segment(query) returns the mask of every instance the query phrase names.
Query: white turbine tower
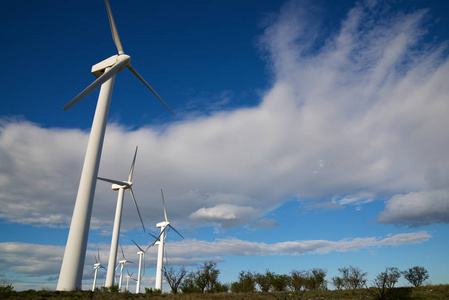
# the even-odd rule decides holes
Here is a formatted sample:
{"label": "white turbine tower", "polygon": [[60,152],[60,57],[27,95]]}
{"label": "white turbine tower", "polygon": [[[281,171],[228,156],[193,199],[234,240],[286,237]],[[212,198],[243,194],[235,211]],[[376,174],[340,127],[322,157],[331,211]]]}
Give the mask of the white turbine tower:
{"label": "white turbine tower", "polygon": [[80,180],[78,191],[67,241],[58,281],[57,290],[66,290],[70,291],[82,288],[82,279],[90,222],[94,195],[105,131],[110,104],[115,75],[126,67],[153,92],[158,99],[174,114],[173,112],[156,92],[140,75],[130,64],[130,57],[124,53],[108,1],[109,0],[105,0],[111,29],[114,42],[118,50],[118,54],[106,59],[92,67],[92,73],[98,77],[95,81],[69,102],[63,109],[67,110],[86,96],[96,89],[101,86],[88,144]]}
{"label": "white turbine tower", "polygon": [[122,246],[120,245],[122,255],[123,259],[119,261],[119,263],[115,269],[116,269],[120,266],[121,267],[119,279],[119,291],[121,291],[122,285],[123,273],[124,265],[127,263],[134,263],[130,261],[129,261],[125,258]]}
{"label": "white turbine tower", "polygon": [[155,289],[157,290],[161,290],[162,292],[162,281],[163,261],[165,243],[165,239],[167,235],[167,232],[165,232],[166,228],[168,227],[172,229],[180,236],[184,239],[184,237],[172,226],[171,226],[169,221],[168,221],[165,204],[165,201],[162,189],[161,190],[161,194],[162,196],[164,213],[165,221],[157,224],[155,225],[159,228],[161,228],[160,239],[154,244],[158,244],[158,252],[157,261],[156,276]]}
{"label": "white turbine tower", "polygon": [[127,181],[122,181],[100,177],[97,179],[104,181],[112,183],[112,190],[118,190],[118,194],[116,210],[113,229],[111,243],[110,255],[109,257],[107,274],[105,287],[111,287],[114,283],[114,269],[116,265],[116,260],[118,248],[120,231],[121,220],[124,194],[124,190],[128,189],[130,193],[136,208],[144,231],[145,229],[135,197],[132,188],[132,179],[138,147],[136,147],[135,154],[132,162]]}
{"label": "white turbine tower", "polygon": [[156,241],[151,244],[144,250],[133,240],[132,240],[134,244],[138,247],[139,251],[138,250],[137,254],[139,257],[138,276],[137,274],[136,293],[139,294],[140,292],[140,286],[142,275],[142,261],[144,266],[143,268],[144,274],[145,272],[145,254],[150,247],[154,245],[159,238],[149,233],[150,235],[156,239]]}
{"label": "white turbine tower", "polygon": [[101,265],[100,258],[99,250],[97,248],[98,252],[98,260],[97,258],[94,254],[94,256],[96,263],[94,265],[94,271],[91,273],[94,273],[94,277],[92,291],[95,291],[96,286],[97,274],[99,268],[101,268],[106,269]]}

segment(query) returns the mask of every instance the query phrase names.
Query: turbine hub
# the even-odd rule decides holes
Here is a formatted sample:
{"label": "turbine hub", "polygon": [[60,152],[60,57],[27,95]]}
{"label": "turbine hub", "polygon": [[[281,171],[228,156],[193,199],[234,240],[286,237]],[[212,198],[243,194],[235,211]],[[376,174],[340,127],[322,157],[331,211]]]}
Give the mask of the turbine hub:
{"label": "turbine hub", "polygon": [[128,55],[124,54],[119,54],[117,57],[117,61],[123,61],[125,62],[124,67],[128,65],[131,59],[132,58]]}

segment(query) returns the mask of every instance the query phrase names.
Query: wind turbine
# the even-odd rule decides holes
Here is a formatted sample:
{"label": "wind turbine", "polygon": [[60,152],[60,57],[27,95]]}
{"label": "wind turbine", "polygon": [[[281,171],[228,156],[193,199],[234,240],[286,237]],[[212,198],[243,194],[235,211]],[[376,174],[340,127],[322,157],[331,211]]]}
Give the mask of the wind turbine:
{"label": "wind turbine", "polygon": [[115,77],[116,73],[122,70],[126,67],[153,92],[153,93],[170,111],[174,116],[174,113],[156,92],[130,64],[130,56],[125,54],[117,30],[108,1],[109,0],[105,0],[109,20],[113,39],[118,51],[117,55],[112,56],[93,66],[91,72],[98,78],[67,104],[63,109],[67,110],[96,89],[101,86],[88,144],[80,180],[79,186],[68,237],[60,272],[57,289],[70,291],[82,288],[82,278],[94,195],[105,131]]}
{"label": "wind turbine", "polygon": [[127,273],[126,278],[127,278],[126,291],[129,291],[129,279],[131,279],[135,281],[138,281],[134,278],[132,278],[133,273],[130,274],[128,270],[127,269]]}
{"label": "wind turbine", "polygon": [[119,241],[120,229],[122,212],[123,204],[124,190],[128,189],[130,193],[136,208],[144,231],[145,229],[135,197],[132,188],[132,179],[138,147],[136,148],[134,156],[129,173],[127,181],[122,181],[100,177],[97,179],[111,183],[112,183],[112,190],[118,190],[118,194],[116,210],[113,229],[111,242],[111,246],[108,264],[107,274],[105,287],[111,287],[114,283],[114,267],[116,264],[116,260]]}
{"label": "wind turbine", "polygon": [[180,236],[184,239],[184,237],[172,226],[168,220],[166,211],[165,202],[165,201],[162,189],[161,190],[161,194],[162,196],[164,213],[165,221],[157,224],[155,225],[159,228],[161,228],[160,238],[161,239],[154,244],[158,244],[158,252],[157,261],[156,276],[155,289],[160,290],[162,290],[162,281],[163,261],[165,243],[165,239],[167,235],[168,232],[165,232],[166,228],[168,227],[172,229]]}
{"label": "wind turbine", "polygon": [[120,245],[122,255],[123,259],[119,261],[119,265],[118,263],[116,270],[119,266],[121,267],[119,281],[119,291],[121,291],[122,285],[123,273],[124,265],[127,263],[134,263],[130,261],[129,261],[125,258],[122,246]]}
{"label": "wind turbine", "polygon": [[157,240],[151,244],[144,250],[133,240],[132,240],[134,244],[138,247],[139,251],[138,253],[137,251],[137,255],[139,255],[139,262],[137,279],[136,288],[136,293],[139,294],[140,292],[140,286],[142,274],[142,261],[144,265],[143,269],[145,274],[145,254],[148,249],[155,244],[155,243],[159,238],[149,233],[152,236]]}
{"label": "wind turbine", "polygon": [[94,256],[96,263],[94,265],[94,271],[91,273],[94,273],[94,279],[93,284],[92,291],[95,291],[96,285],[97,273],[99,268],[102,268],[106,270],[101,264],[100,259],[99,249],[97,249],[98,251],[98,260],[97,258],[94,254]]}

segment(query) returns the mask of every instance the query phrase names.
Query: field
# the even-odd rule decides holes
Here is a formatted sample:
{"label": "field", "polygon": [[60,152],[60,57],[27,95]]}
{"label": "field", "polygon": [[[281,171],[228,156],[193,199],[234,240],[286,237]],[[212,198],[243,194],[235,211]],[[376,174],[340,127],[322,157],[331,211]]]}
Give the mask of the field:
{"label": "field", "polygon": [[356,290],[340,290],[308,291],[299,293],[290,291],[266,293],[259,292],[243,294],[244,293],[222,293],[200,294],[180,294],[176,295],[170,294],[153,295],[141,294],[137,295],[126,292],[122,293],[98,292],[85,291],[67,292],[48,291],[44,290],[40,291],[31,290],[19,292],[9,289],[5,289],[4,285],[0,291],[0,299],[164,299],[169,300],[182,299],[186,300],[193,299],[210,299],[214,300],[227,299],[290,299],[313,300],[340,299],[338,300],[374,300],[378,299],[405,300],[436,300],[449,299],[449,285],[429,285],[421,287],[407,287],[393,288],[383,299],[377,294],[375,290],[360,289]]}

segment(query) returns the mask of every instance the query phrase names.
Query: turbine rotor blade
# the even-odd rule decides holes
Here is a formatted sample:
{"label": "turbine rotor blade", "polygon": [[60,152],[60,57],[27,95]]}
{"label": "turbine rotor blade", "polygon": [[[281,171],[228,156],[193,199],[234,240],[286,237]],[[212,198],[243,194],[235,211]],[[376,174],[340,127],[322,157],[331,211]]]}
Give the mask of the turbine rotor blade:
{"label": "turbine rotor blade", "polygon": [[147,233],[157,240],[159,240],[159,238],[150,233]]}
{"label": "turbine rotor blade", "polygon": [[125,255],[124,257],[124,253],[121,243],[120,245],[121,251],[123,259],[126,260]]}
{"label": "turbine rotor blade", "polygon": [[133,240],[132,240],[135,245],[143,252],[143,249]]}
{"label": "turbine rotor blade", "polygon": [[127,67],[130,71],[146,85],[153,93],[166,107],[174,116],[176,116],[174,112],[171,109],[166,103],[157,93],[143,78],[132,66],[131,64],[128,64]]}
{"label": "turbine rotor blade", "polygon": [[121,186],[125,186],[129,187],[130,186],[129,183],[122,181],[111,179],[101,177],[97,177],[97,179],[107,182],[114,184],[120,185]]}
{"label": "turbine rotor blade", "polygon": [[166,210],[165,202],[162,188],[161,190],[161,192],[163,203],[163,207],[164,211],[165,221],[168,222],[168,220]]}
{"label": "turbine rotor blade", "polygon": [[94,255],[94,257],[97,264],[98,262],[97,257]]}
{"label": "turbine rotor blade", "polygon": [[114,76],[120,69],[124,64],[126,62],[122,61],[120,61],[117,63],[110,69],[101,76],[99,77],[86,88],[79,94],[63,107],[63,110],[66,111],[85,97],[108,80]]}
{"label": "turbine rotor blade", "polygon": [[133,174],[135,162],[138,148],[138,146],[136,146],[135,154],[134,157],[130,170],[128,178],[128,182],[131,182]]}
{"label": "turbine rotor blade", "polygon": [[129,187],[129,190],[133,200],[139,216],[144,232],[146,232],[145,228],[140,212],[136,201],[134,195],[133,191],[131,187]]}
{"label": "turbine rotor blade", "polygon": [[160,242],[160,238],[164,233],[167,227],[165,226],[163,230],[162,230],[158,236],[156,241],[151,244],[153,245],[159,240]]}
{"label": "turbine rotor blade", "polygon": [[178,235],[184,239],[184,238],[174,227],[169,224],[168,226],[175,231]]}
{"label": "turbine rotor blade", "polygon": [[117,48],[119,54],[123,54],[124,53],[123,49],[118,33],[114,20],[110,6],[108,0],[105,0],[107,10],[108,14],[109,21],[111,29],[112,36],[115,44]]}

